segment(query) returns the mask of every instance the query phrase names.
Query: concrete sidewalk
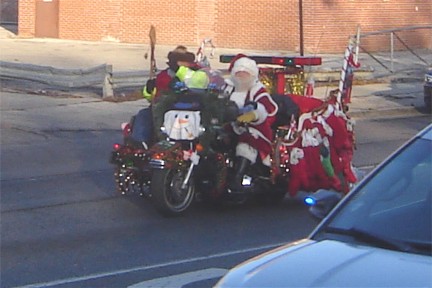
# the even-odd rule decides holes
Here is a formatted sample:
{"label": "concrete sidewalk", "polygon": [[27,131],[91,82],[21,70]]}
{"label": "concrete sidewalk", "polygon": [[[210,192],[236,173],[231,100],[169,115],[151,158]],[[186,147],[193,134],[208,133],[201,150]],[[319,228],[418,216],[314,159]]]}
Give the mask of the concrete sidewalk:
{"label": "concrete sidewalk", "polygon": [[[432,64],[432,51],[415,51],[419,57],[409,52],[399,52],[394,55],[393,67],[394,73],[390,72],[377,61],[365,53],[361,53],[359,59],[361,67],[354,75],[355,79],[360,79],[365,85],[353,85],[352,102],[350,106],[350,113],[354,116],[364,116],[372,114],[381,116],[385,113],[412,113],[422,111],[423,103],[423,80],[426,67]],[[21,39],[0,29],[0,60],[10,62],[48,66],[68,69],[89,68],[104,64],[112,64],[114,72],[119,71],[148,70],[149,60],[143,57],[149,49],[148,44],[130,44],[110,42],[92,42],[50,39]],[[329,91],[337,88],[338,83],[327,84],[326,79],[333,78],[339,75],[343,60],[342,52],[340,55],[317,55],[323,57],[322,65],[305,71],[312,73],[316,79],[315,97],[324,98]],[[229,49],[216,47],[214,56],[210,61],[213,69],[227,69],[228,64],[219,62],[219,55],[243,53],[250,55],[277,55],[294,56],[298,54],[288,51],[266,51]],[[175,47],[156,45],[156,62],[159,69],[165,69],[166,54]],[[380,53],[373,55],[382,63],[388,67],[391,66],[389,53]],[[197,51],[198,47],[187,47],[193,52]],[[7,87],[1,87],[4,92]]]}

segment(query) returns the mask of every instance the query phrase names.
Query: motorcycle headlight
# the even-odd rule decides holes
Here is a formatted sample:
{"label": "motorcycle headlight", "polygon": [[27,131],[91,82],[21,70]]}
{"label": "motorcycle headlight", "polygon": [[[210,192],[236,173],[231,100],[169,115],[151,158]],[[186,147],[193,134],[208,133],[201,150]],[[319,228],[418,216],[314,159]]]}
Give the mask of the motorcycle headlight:
{"label": "motorcycle headlight", "polygon": [[199,135],[202,135],[206,130],[207,129],[203,126],[200,126],[199,129]]}
{"label": "motorcycle headlight", "polygon": [[425,77],[425,82],[428,83],[432,83],[432,75],[430,74],[426,74]]}

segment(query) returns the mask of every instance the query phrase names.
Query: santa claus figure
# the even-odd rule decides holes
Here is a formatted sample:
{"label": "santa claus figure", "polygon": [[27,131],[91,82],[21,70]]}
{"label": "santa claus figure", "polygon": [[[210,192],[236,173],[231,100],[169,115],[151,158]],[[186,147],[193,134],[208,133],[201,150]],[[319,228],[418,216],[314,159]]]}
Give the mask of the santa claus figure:
{"label": "santa claus figure", "polygon": [[[226,80],[228,86],[226,91],[229,91],[229,97],[238,107],[241,113],[236,122],[231,123],[231,130],[238,135],[238,143],[236,147],[236,156],[238,156],[236,163],[236,173],[232,189],[239,189],[247,167],[259,160],[265,165],[270,167],[270,155],[272,148],[273,133],[271,126],[275,120],[275,116],[278,110],[277,105],[267,91],[264,85],[259,80],[259,69],[255,61],[242,54],[238,54],[230,64],[229,71],[231,77]],[[244,128],[247,123],[248,129]]]}

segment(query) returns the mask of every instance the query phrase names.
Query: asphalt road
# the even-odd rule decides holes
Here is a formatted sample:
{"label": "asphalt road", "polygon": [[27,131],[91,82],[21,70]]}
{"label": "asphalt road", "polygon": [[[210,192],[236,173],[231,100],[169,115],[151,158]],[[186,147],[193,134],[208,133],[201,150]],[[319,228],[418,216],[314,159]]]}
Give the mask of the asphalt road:
{"label": "asphalt road", "polygon": [[[152,287],[175,287],[173,283],[185,287],[210,287],[228,269],[237,263],[277,245],[307,236],[316,224],[298,198],[284,200],[280,205],[268,206],[253,204],[237,207],[225,207],[221,209],[213,209],[197,204],[187,216],[176,218],[162,218],[150,204],[141,199],[121,197],[115,193],[111,165],[107,162],[111,145],[120,139],[119,116],[114,113],[115,124],[99,123],[97,116],[102,111],[95,111],[95,121],[99,127],[88,129],[60,129],[51,121],[67,121],[69,116],[59,113],[41,115],[34,109],[27,113],[21,113],[18,106],[8,110],[2,106],[1,183],[1,265],[1,287]],[[356,123],[357,148],[353,164],[367,170],[380,162],[396,148],[430,122],[430,115],[361,120]],[[75,116],[80,115],[78,106]]]}

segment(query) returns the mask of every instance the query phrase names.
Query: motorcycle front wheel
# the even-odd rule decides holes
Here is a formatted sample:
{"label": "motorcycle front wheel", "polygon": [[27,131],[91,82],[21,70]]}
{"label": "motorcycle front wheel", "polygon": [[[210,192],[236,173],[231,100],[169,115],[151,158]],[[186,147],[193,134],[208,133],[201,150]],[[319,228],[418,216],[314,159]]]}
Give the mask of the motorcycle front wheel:
{"label": "motorcycle front wheel", "polygon": [[182,185],[187,173],[187,170],[175,169],[162,169],[160,170],[154,170],[152,175],[151,188],[151,193],[155,207],[163,216],[178,216],[184,213],[191,205],[194,199],[195,189],[193,182],[193,178],[189,178],[189,183],[182,189]]}

